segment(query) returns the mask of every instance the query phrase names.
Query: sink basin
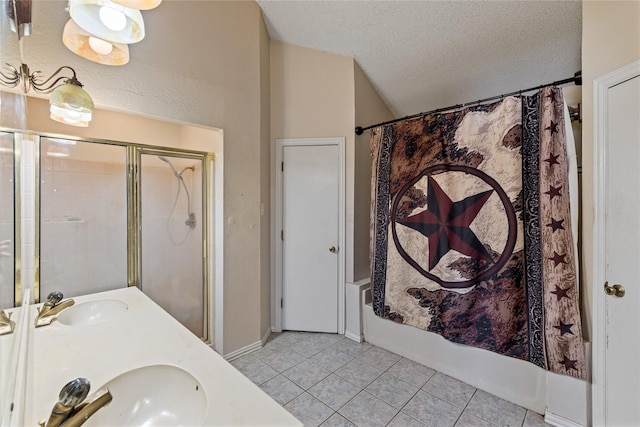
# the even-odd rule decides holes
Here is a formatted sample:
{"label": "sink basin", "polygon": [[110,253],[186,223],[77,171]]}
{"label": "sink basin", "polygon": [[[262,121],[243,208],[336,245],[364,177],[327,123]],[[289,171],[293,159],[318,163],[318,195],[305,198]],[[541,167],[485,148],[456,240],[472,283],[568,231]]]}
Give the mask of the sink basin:
{"label": "sink basin", "polygon": [[99,410],[84,424],[87,426],[193,426],[202,425],[207,409],[207,400],[205,391],[199,381],[190,373],[178,367],[170,365],[152,365],[129,371],[113,379],[103,386],[109,389],[113,397],[112,402]]}
{"label": "sink basin", "polygon": [[57,318],[58,322],[69,326],[92,325],[98,324],[114,320],[119,319],[125,314],[128,309],[128,305],[123,301],[111,299],[93,301],[77,304],[65,309],[58,314]]}

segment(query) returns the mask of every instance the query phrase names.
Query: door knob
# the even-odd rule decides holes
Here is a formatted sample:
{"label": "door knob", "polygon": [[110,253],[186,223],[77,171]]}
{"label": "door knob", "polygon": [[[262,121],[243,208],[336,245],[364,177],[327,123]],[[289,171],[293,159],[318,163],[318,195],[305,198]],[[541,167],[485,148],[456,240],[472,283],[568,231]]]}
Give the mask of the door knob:
{"label": "door knob", "polygon": [[624,297],[626,291],[624,287],[623,286],[618,284],[611,286],[606,282],[605,281],[604,287],[605,293],[608,295],[613,295],[617,297]]}
{"label": "door knob", "polygon": [[329,249],[329,252],[334,253],[338,252],[337,251],[336,247],[335,246],[331,246]]}

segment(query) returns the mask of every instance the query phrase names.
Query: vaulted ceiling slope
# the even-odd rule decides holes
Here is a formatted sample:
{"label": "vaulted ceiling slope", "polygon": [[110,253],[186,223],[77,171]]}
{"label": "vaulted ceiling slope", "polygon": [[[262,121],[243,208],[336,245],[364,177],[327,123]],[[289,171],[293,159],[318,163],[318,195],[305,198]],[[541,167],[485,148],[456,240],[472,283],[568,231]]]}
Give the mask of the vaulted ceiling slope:
{"label": "vaulted ceiling slope", "polygon": [[581,25],[582,6],[580,1],[429,1],[425,0],[413,1],[389,0],[378,1],[280,0],[256,0],[262,10],[271,39],[287,43],[352,57],[356,60],[393,113],[399,117],[519,90],[570,77],[581,68]]}

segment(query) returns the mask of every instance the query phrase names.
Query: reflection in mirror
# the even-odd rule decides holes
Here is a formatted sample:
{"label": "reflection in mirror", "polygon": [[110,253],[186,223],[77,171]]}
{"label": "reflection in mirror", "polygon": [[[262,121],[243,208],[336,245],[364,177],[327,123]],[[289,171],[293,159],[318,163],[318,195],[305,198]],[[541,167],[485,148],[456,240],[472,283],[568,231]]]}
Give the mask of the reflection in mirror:
{"label": "reflection in mirror", "polygon": [[0,132],[0,309],[8,308],[14,306],[14,272],[15,268],[14,257],[14,168],[13,133],[4,132]]}
{"label": "reflection in mirror", "polygon": [[41,137],[41,173],[40,210],[41,214],[40,283],[40,295],[44,296],[55,290],[61,290],[66,298],[125,287],[127,283],[127,201],[126,148],[122,146],[94,143],[57,138]]}
{"label": "reflection in mirror", "polygon": [[0,336],[0,356],[2,363],[0,367],[0,427],[24,426],[24,413],[27,385],[27,376],[29,357],[29,344],[31,334],[35,324],[29,320],[32,312],[30,303],[32,299],[31,289],[27,288],[23,293],[22,306],[15,308],[7,309],[15,320],[15,328],[13,333],[6,335]]}

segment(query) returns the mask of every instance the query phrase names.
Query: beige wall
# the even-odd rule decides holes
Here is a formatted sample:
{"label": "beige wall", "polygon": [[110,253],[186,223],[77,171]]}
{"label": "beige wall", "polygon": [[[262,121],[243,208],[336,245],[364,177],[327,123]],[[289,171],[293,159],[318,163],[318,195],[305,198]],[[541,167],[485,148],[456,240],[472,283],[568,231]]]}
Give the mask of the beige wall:
{"label": "beige wall", "polygon": [[[266,197],[263,183],[270,181],[262,150],[268,137],[265,122],[265,99],[268,95],[262,75],[265,71],[265,45],[261,11],[254,1],[165,1],[158,8],[144,12],[146,36],[142,42],[131,46],[131,61],[124,67],[108,67],[78,58],[60,43],[60,30],[67,19],[66,0],[34,1],[33,10],[34,33],[25,40],[26,61],[35,70],[40,69],[47,73],[64,63],[73,67],[98,108],[142,114],[148,117],[224,129],[224,143],[224,222],[224,318],[223,353],[229,353],[254,343],[262,337],[261,325],[264,321],[263,298],[269,283],[263,271],[268,259],[268,239],[264,219],[260,215],[260,204]],[[15,38],[3,25],[1,62],[20,63],[16,50],[5,49],[5,41]],[[163,49],[150,49],[156,45]]]}
{"label": "beige wall", "polygon": [[[64,136],[72,136],[89,139],[108,140],[158,146],[162,146],[209,152],[219,152],[222,142],[222,133],[219,129],[199,127],[150,118],[132,114],[106,110],[96,110],[94,117],[89,127],[83,128],[70,126],[49,119],[49,104],[47,99],[28,97],[27,99],[27,129],[40,133],[54,134]],[[3,92],[3,99],[12,98],[19,95]]]}
{"label": "beige wall", "polygon": [[346,138],[346,154],[345,158],[346,182],[345,208],[346,212],[346,241],[345,245],[346,269],[346,281],[353,281],[354,203],[355,139],[354,62],[352,58],[341,56],[320,51],[272,41],[271,46],[271,139],[273,145],[276,139],[289,138],[305,138],[342,137]]}
{"label": "beige wall", "polygon": [[[354,281],[368,278],[370,274],[369,255],[369,222],[371,183],[371,166],[369,137],[370,131],[366,131],[361,135],[355,135],[355,191],[354,212],[356,220],[354,226]],[[357,63],[354,68],[355,86],[355,118],[357,126],[365,127],[395,118]]]}
{"label": "beige wall", "polygon": [[270,234],[271,230],[270,217],[270,202],[271,198],[270,173],[271,153],[270,136],[270,122],[271,118],[270,107],[270,39],[264,22],[261,17],[259,21],[260,29],[260,91],[261,95],[260,102],[260,119],[261,123],[260,156],[261,177],[260,198],[261,203],[259,208],[261,217],[260,225],[261,233],[261,261],[260,265],[261,299],[261,312],[260,333],[263,338],[271,328],[271,290],[270,286],[271,258]]}
{"label": "beige wall", "polygon": [[583,1],[582,67],[583,77],[583,128],[582,142],[583,192],[582,215],[583,231],[582,235],[583,293],[586,298],[587,329],[590,337],[592,328],[591,321],[593,286],[602,286],[593,282],[592,266],[593,262],[593,182],[593,83],[595,79],[634,61],[640,59],[640,1]]}

